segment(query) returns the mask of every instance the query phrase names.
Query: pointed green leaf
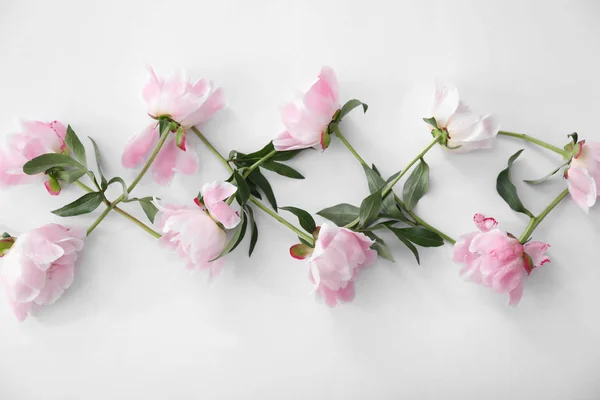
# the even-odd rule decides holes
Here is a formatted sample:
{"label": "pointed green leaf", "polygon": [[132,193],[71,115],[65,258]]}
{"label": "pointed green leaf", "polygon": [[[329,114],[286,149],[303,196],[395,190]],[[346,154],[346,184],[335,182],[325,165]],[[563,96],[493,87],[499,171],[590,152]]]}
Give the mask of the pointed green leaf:
{"label": "pointed green leaf", "polygon": [[331,221],[339,226],[343,226],[347,225],[355,220],[359,217],[359,208],[350,204],[342,203],[337,205],[324,209],[316,213],[318,215]]}
{"label": "pointed green leaf", "polygon": [[300,150],[281,151],[277,152],[274,156],[272,156],[271,160],[276,161],[287,161],[294,158],[299,154],[306,149],[298,149]]}
{"label": "pointed green leaf", "polygon": [[425,195],[428,190],[429,180],[429,166],[422,158],[417,166],[413,171],[405,183],[403,190],[403,197],[405,206],[408,210],[412,210],[420,199]]}
{"label": "pointed green leaf", "polygon": [[304,210],[296,207],[286,206],[288,207],[280,207],[280,209],[288,211],[292,213],[298,217],[299,222],[303,229],[305,229],[310,235],[316,228],[316,224],[311,214]]}
{"label": "pointed green leaf", "polygon": [[261,167],[274,172],[282,176],[288,177],[294,179],[304,179],[304,176],[294,169],[284,164],[271,161],[266,161],[261,164]]}
{"label": "pointed green leaf", "polygon": [[103,194],[96,192],[91,192],[93,193],[88,193],[73,202],[68,204],[63,207],[56,210],[52,211],[53,214],[63,217],[68,217],[86,214],[91,212],[95,210],[103,201]]}
{"label": "pointed green leaf", "polygon": [[510,179],[510,169],[515,160],[520,156],[524,149],[521,149],[511,156],[508,161],[508,166],[505,170],[501,171],[497,178],[496,188],[498,193],[513,210],[524,214],[532,218],[535,216],[524,206],[519,197],[516,188]]}
{"label": "pointed green leaf", "polygon": [[391,262],[395,262],[392,254],[389,248],[386,244],[384,240],[379,237],[372,232],[363,232],[366,236],[375,241],[370,248],[377,252],[378,256],[387,260]]}
{"label": "pointed green leaf", "polygon": [[410,240],[409,240],[404,236],[395,232],[390,227],[390,229],[401,242],[412,252],[415,257],[418,264],[420,265],[420,259],[418,251],[416,247],[412,244]]}
{"label": "pointed green leaf", "polygon": [[49,153],[41,155],[25,163],[23,170],[27,175],[34,175],[39,173],[43,173],[52,168],[60,167],[64,168],[69,167],[74,167],[87,172],[86,168],[75,160],[66,155],[62,154]]}
{"label": "pointed green leaf", "polygon": [[435,129],[439,130],[440,129],[436,120],[435,117],[430,117],[432,118],[423,118],[424,122],[425,122],[431,126]]}
{"label": "pointed green leaf", "polygon": [[69,169],[67,170],[60,170],[53,173],[57,180],[58,179],[67,183],[71,183],[75,182],[84,175],[86,174],[86,171],[85,171],[81,169]]}
{"label": "pointed green leaf", "polygon": [[123,179],[119,177],[114,177],[108,181],[106,185],[107,187],[114,183],[120,183],[122,187],[124,199],[127,199],[128,197],[128,189],[127,185]]}
{"label": "pointed green leaf", "polygon": [[158,211],[158,209],[155,205],[153,201],[153,197],[145,197],[141,198],[130,198],[123,201],[127,203],[134,202],[138,202],[150,222],[154,224],[155,217]]}
{"label": "pointed green leaf", "polygon": [[92,143],[94,150],[97,168],[99,175],[100,173],[101,181],[101,186],[104,191],[108,185],[108,183],[103,173],[103,171],[101,165],[101,157],[100,153],[99,148],[95,140],[90,137],[87,138],[92,142]]}
{"label": "pointed green leaf", "polygon": [[274,210],[277,211],[277,202],[272,189],[271,185],[261,172],[257,169],[253,171],[249,176],[249,180],[255,184],[265,195],[268,201],[271,205]]}
{"label": "pointed green leaf", "polygon": [[534,180],[524,180],[524,182],[525,182],[532,185],[536,185],[542,183],[546,181],[554,175],[561,169],[566,166],[569,165],[569,162],[566,163],[560,166],[548,174],[538,179]]}
{"label": "pointed green leaf", "polygon": [[424,247],[438,247],[443,246],[444,242],[443,238],[436,233],[429,230],[421,226],[405,228],[398,228],[388,227],[396,236],[402,236],[417,245]]}
{"label": "pointed green leaf", "polygon": [[66,134],[65,139],[65,143],[69,150],[81,164],[87,168],[87,161],[85,148],[82,143],[78,137],[72,129],[70,125],[68,125]]}
{"label": "pointed green leaf", "polygon": [[373,193],[364,199],[361,204],[359,211],[359,216],[360,220],[359,225],[361,227],[365,227],[371,222],[375,220],[381,211],[382,205],[381,190]]}
{"label": "pointed green leaf", "polygon": [[242,205],[246,204],[250,196],[250,189],[248,185],[241,175],[235,170],[233,174],[238,189],[236,193],[236,197],[239,204]]}
{"label": "pointed green leaf", "polygon": [[362,106],[364,114],[365,113],[366,113],[368,109],[368,105],[364,103],[357,99],[352,99],[345,103],[342,107],[339,115],[338,120],[340,120],[343,118],[354,109],[357,107]]}
{"label": "pointed green leaf", "polygon": [[245,209],[248,215],[249,222],[251,231],[251,234],[249,246],[249,251],[248,256],[250,257],[251,256],[253,252],[258,239],[258,230],[257,225],[254,218],[253,210],[250,206],[245,206],[244,210]]}

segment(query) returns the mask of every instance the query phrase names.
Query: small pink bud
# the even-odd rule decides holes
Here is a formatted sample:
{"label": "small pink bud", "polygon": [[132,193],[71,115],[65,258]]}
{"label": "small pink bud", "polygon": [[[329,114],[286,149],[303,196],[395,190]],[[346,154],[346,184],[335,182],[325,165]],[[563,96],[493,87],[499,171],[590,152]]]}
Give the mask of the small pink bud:
{"label": "small pink bud", "polygon": [[293,258],[301,260],[303,260],[311,255],[314,249],[306,244],[300,243],[290,247],[290,254]]}
{"label": "small pink bud", "polygon": [[61,193],[61,187],[59,182],[54,177],[50,176],[49,176],[47,181],[44,184],[49,194],[55,196]]}

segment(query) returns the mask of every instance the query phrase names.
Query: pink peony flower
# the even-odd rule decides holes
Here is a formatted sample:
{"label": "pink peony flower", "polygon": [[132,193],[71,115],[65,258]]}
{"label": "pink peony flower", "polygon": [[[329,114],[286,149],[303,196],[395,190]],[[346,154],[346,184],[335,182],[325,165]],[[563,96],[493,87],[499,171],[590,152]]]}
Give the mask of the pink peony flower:
{"label": "pink peony flower", "polygon": [[75,264],[79,252],[83,249],[85,237],[85,230],[78,228],[69,228],[56,224],[49,224],[20,235],[0,264],[0,281],[7,295],[9,304],[19,321],[25,320],[29,315],[34,303],[41,306],[53,304],[73,282]]}
{"label": "pink peony flower", "polygon": [[168,116],[173,120],[181,124],[185,129],[206,122],[225,106],[223,89],[214,87],[211,82],[204,78],[192,83],[178,73],[162,78],[157,77],[152,67],[149,67],[150,79],[143,90],[143,97],[148,107],[148,113],[155,118],[163,116]]}
{"label": "pink peony flower", "polygon": [[460,100],[458,90],[455,86],[449,84],[441,85],[436,82],[435,90],[431,105],[431,115],[435,118],[439,128],[446,131],[448,134],[447,148],[454,149],[463,152],[479,149],[490,148],[499,130],[499,124],[494,116],[489,114],[482,116],[476,115]]}
{"label": "pink peony flower", "polygon": [[[0,150],[0,186],[8,186],[29,183],[42,180],[43,174],[39,174],[36,176],[31,176],[24,173],[23,168],[24,164],[32,159],[44,154],[51,153],[62,153],[66,147],[64,140],[66,135],[66,128],[62,123],[55,121],[48,123],[36,121],[25,121],[21,123],[23,131],[10,136],[8,146]],[[46,180],[45,186],[50,194],[56,195],[60,192],[60,188],[53,182]]]}
{"label": "pink peony flower", "polygon": [[299,104],[293,103],[286,105],[282,110],[282,119],[286,130],[278,134],[273,140],[274,147],[278,151],[284,151],[316,147],[324,148],[322,142],[323,132],[328,126],[336,112],[340,108],[338,83],[334,71],[328,67],[323,67],[316,82],[310,87]]}
{"label": "pink peony flower", "polygon": [[220,255],[227,243],[227,233],[210,216],[203,207],[192,207],[156,204],[160,211],[156,214],[155,225],[163,235],[160,241],[176,251],[180,257],[187,261],[187,268],[209,269],[211,277],[219,273],[222,265],[222,259],[211,261]]}
{"label": "pink peony flower", "polygon": [[201,191],[203,204],[214,219],[223,225],[224,229],[232,229],[240,223],[240,216],[224,201],[237,192],[237,187],[230,183],[226,182],[214,182],[203,185]]}
{"label": "pink peony flower", "polygon": [[522,298],[525,276],[530,274],[533,269],[550,261],[545,254],[550,245],[540,242],[531,241],[523,245],[513,236],[497,228],[497,221],[492,218],[487,218],[480,214],[474,215],[474,221],[479,230],[463,236],[453,247],[453,261],[465,265],[461,272],[461,276],[474,282],[491,288],[498,293],[507,293],[509,297],[509,305],[516,306]]}
{"label": "pink peony flower", "polygon": [[[165,186],[170,184],[176,172],[186,175],[194,175],[198,170],[199,164],[198,155],[193,149],[183,150],[176,145],[176,137],[173,135],[167,139],[153,163],[151,167],[152,176],[156,183]],[[135,168],[141,166],[147,161],[154,150],[159,140],[159,134],[157,124],[153,123],[140,133],[131,138],[125,148],[122,158],[122,163],[125,168]]]}
{"label": "pink peony flower", "polygon": [[324,299],[327,305],[333,307],[339,302],[348,302],[354,298],[354,282],[360,270],[369,266],[373,263],[377,255],[375,251],[370,248],[374,242],[363,234],[339,227],[332,223],[326,221],[320,228],[314,250],[311,256],[307,258],[309,265],[309,277],[315,285],[315,289]]}
{"label": "pink peony flower", "polygon": [[591,143],[587,144],[584,140],[578,143],[580,151],[575,154],[565,175],[567,179],[567,183],[570,195],[577,205],[587,213],[596,202],[597,197],[600,196],[600,143]]}

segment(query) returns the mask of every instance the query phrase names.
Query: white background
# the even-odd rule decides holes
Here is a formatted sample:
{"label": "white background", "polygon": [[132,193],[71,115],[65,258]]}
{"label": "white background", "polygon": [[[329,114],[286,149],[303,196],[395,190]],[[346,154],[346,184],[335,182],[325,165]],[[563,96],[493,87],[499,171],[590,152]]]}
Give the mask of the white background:
{"label": "white background", "polygon": [[[262,213],[258,216],[261,236],[253,258],[247,259],[246,244],[228,258],[223,273],[210,284],[204,273],[186,271],[184,263],[122,217],[112,213],[87,241],[73,287],[56,303],[19,325],[4,302],[0,304],[0,399],[505,399],[599,399],[600,344],[598,252],[600,207],[586,216],[568,199],[535,231],[535,239],[551,243],[551,263],[535,271],[527,280],[524,298],[516,309],[507,307],[505,296],[460,280],[449,246],[423,250],[421,267],[391,236],[396,264],[380,260],[359,278],[355,302],[331,309],[311,298],[306,266],[287,254],[296,237]],[[125,141],[149,122],[140,95],[149,63],[164,73],[181,67],[194,77],[208,76],[224,88],[230,105],[203,130],[222,152],[256,150],[281,129],[279,107],[309,85],[323,64],[335,68],[344,100],[356,97],[371,105],[366,116],[357,111],[344,121],[342,129],[363,156],[388,175],[400,169],[431,140],[423,123],[424,87],[434,76],[453,80],[472,109],[497,114],[504,129],[528,133],[562,146],[572,131],[591,141],[599,141],[600,2],[592,1],[413,1],[197,1],[121,0],[86,1],[3,0],[0,4],[0,114],[2,137],[18,129],[18,118],[60,120],[71,124],[81,137],[93,136],[101,146],[109,174],[132,179],[134,173],[119,166]],[[511,211],[495,192],[495,177],[515,150],[527,148],[514,170],[516,180],[542,176],[560,161],[554,154],[502,137],[491,151],[457,156],[436,148],[426,157],[432,169],[431,190],[418,206],[418,213],[454,237],[473,229],[471,218],[476,211],[498,218],[503,228],[519,235],[528,221]],[[313,212],[340,202],[358,203],[368,193],[361,168],[335,137],[328,151],[304,153],[291,163],[308,178],[301,182],[270,175],[281,205],[297,205]],[[54,220],[87,226],[100,213],[65,221],[48,213],[81,195],[75,186],[53,199],[39,185],[0,191],[0,227],[16,234]],[[191,201],[203,182],[226,178],[225,171],[197,139],[189,139],[202,158],[199,176],[176,179],[170,188],[160,189],[148,178],[136,189],[137,195],[157,195],[171,201]],[[536,189],[517,185],[526,205],[538,213],[565,185],[559,178]]]}

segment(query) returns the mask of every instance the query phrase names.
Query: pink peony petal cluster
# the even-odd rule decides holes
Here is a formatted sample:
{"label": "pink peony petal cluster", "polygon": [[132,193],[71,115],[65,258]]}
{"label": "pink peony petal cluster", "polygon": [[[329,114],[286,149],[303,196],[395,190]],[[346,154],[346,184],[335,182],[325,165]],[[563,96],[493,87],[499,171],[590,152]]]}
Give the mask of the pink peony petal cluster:
{"label": "pink peony petal cluster", "polygon": [[53,304],[73,283],[75,264],[79,252],[83,249],[85,237],[85,230],[78,228],[69,228],[56,224],[48,224],[19,236],[0,264],[0,282],[8,298],[9,304],[19,321],[25,320],[30,314],[33,304],[42,306]]}
{"label": "pink peony petal cluster", "polygon": [[220,110],[225,106],[224,94],[222,88],[216,88],[211,82],[204,78],[193,83],[189,81],[179,73],[175,73],[163,78],[156,75],[152,67],[149,67],[150,79],[143,90],[143,98],[147,104],[149,115],[156,118],[166,115],[186,128],[201,124],[209,120]]}
{"label": "pink peony petal cluster", "polygon": [[[57,121],[53,121],[48,123],[37,121],[24,121],[22,124],[22,132],[11,135],[7,146],[0,150],[0,186],[7,186],[30,183],[41,180],[43,173],[36,176],[32,176],[28,175],[23,172],[23,167],[25,163],[41,155],[49,153],[61,153],[65,151],[66,147],[64,139],[66,135],[66,127],[61,123]],[[61,189],[52,184],[46,179],[45,186],[49,193],[53,195],[58,195]]]}
{"label": "pink peony petal cluster", "polygon": [[337,79],[333,70],[328,67],[323,67],[316,82],[308,90],[300,103],[290,103],[282,109],[282,120],[287,130],[278,134],[273,140],[273,145],[277,151],[284,151],[301,149],[313,147],[324,147],[322,143],[323,133],[328,126],[337,110],[340,109],[339,90]]}
{"label": "pink peony petal cluster", "polygon": [[476,283],[492,288],[496,292],[509,294],[509,305],[516,306],[522,298],[523,293],[525,276],[530,274],[533,269],[551,261],[545,254],[550,245],[540,242],[532,241],[523,245],[513,236],[497,228],[497,221],[492,218],[487,218],[480,214],[475,214],[474,219],[475,224],[479,230],[468,234],[461,237],[453,247],[453,261],[465,265],[461,272],[461,276]]}
{"label": "pink peony petal cluster", "polygon": [[315,290],[324,300],[326,304],[332,307],[339,303],[351,301],[354,297],[354,283],[360,270],[370,266],[377,257],[377,253],[370,248],[374,242],[362,233],[355,232],[345,228],[341,228],[330,222],[325,222],[320,228],[313,253],[307,260],[309,264],[309,277],[315,285]]}
{"label": "pink peony petal cluster", "polygon": [[439,128],[445,130],[448,134],[448,138],[447,147],[458,151],[465,152],[481,149],[490,148],[499,130],[499,124],[495,117],[489,114],[481,116],[475,114],[460,100],[458,90],[456,87],[450,84],[441,84],[436,82],[435,90],[430,109],[431,115],[435,118]]}
{"label": "pink peony petal cluster", "polygon": [[[159,211],[156,216],[155,223],[158,229],[163,235],[160,241],[177,252],[180,257],[187,261],[187,268],[192,269],[208,269],[211,277],[218,274],[222,266],[222,259],[213,260],[221,254],[227,243],[226,231],[218,224],[201,204],[196,203],[201,206],[188,206],[166,205],[157,204]],[[239,216],[234,226],[230,212],[224,212],[222,206],[218,206],[216,214],[224,218],[228,226],[234,227],[239,221]],[[210,197],[217,198],[227,192],[220,188],[216,189],[209,189],[206,194]],[[212,191],[222,190],[220,194],[216,194]],[[223,202],[224,206],[230,207]]]}
{"label": "pink peony petal cluster", "polygon": [[587,143],[582,140],[579,144],[580,151],[574,156],[566,173],[567,183],[569,192],[572,198],[579,207],[587,213],[590,207],[595,205],[597,197],[600,196],[600,143]]}
{"label": "pink peony petal cluster", "polygon": [[236,193],[237,187],[228,182],[212,182],[204,185],[201,190],[202,202],[211,216],[217,221],[222,224],[225,229],[232,229],[240,223],[240,218],[238,213],[236,212],[224,201]]}
{"label": "pink peony petal cluster", "polygon": [[[192,149],[183,150],[177,146],[175,135],[171,135],[165,142],[151,166],[151,173],[155,182],[164,186],[169,185],[174,177],[175,173],[180,173],[184,175],[193,175],[198,171],[199,161],[197,153]],[[147,127],[140,133],[131,138],[125,148],[122,158],[122,163],[125,168],[134,168],[142,166],[150,157],[156,146],[160,138],[157,124],[153,123]]]}

